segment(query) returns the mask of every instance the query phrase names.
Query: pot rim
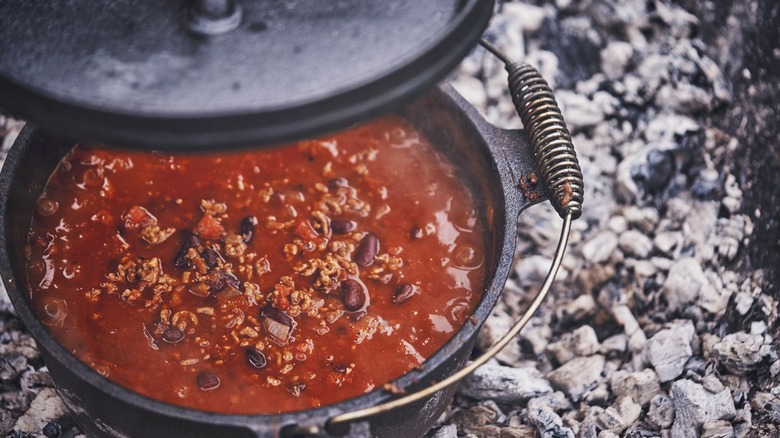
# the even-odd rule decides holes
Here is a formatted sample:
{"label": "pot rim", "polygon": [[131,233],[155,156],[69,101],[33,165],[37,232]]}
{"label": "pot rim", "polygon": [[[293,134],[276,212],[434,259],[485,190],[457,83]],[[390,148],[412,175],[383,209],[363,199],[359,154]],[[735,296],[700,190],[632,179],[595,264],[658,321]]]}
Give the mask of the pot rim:
{"label": "pot rim", "polygon": [[[317,408],[274,414],[228,414],[194,409],[166,403],[141,395],[102,376],[65,349],[36,317],[22,289],[25,282],[19,281],[12,267],[7,245],[8,215],[12,210],[8,204],[10,189],[18,172],[23,171],[19,166],[19,161],[28,148],[32,137],[42,132],[38,127],[28,124],[23,129],[7,156],[0,175],[0,274],[19,318],[42,349],[47,352],[84,382],[112,398],[118,398],[142,410],[151,410],[168,417],[185,420],[251,428],[258,423],[276,423],[280,428],[292,424],[300,424],[304,419],[321,417],[326,418],[365,407],[378,405],[395,397],[380,386],[369,393]],[[497,184],[504,198],[493,200],[495,206],[503,208],[503,228],[493,230],[500,239],[495,239],[492,250],[497,256],[491,278],[486,282],[482,297],[472,315],[476,323],[467,322],[438,350],[423,362],[423,370],[414,370],[390,381],[400,388],[408,388],[437,368],[457,351],[459,347],[477,334],[495,306],[508,277],[514,253],[517,224],[515,218],[525,206],[519,205],[507,156],[489,141],[481,145],[495,173],[490,184]],[[449,85],[442,84],[428,93],[439,93],[454,110],[463,113],[472,125],[463,129],[473,129],[487,139],[499,132],[506,132],[489,123]],[[541,198],[532,203],[540,202]]]}

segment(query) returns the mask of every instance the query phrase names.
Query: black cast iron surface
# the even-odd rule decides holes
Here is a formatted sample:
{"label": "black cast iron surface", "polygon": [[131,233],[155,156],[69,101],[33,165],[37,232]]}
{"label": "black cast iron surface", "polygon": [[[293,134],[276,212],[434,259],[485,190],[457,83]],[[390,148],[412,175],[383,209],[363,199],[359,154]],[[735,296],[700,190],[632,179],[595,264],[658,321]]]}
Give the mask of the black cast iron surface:
{"label": "black cast iron surface", "polygon": [[[373,405],[388,399],[389,395],[381,390],[328,407],[292,414],[260,416],[219,415],[183,409],[141,397],[111,383],[83,364],[52,339],[29,307],[24,271],[26,237],[33,208],[50,172],[69,147],[70,142],[52,139],[37,128],[26,127],[6,160],[0,179],[0,272],[18,315],[35,338],[63,399],[84,431],[94,436],[237,437],[273,436],[286,426],[322,426],[327,419],[335,414]],[[532,173],[538,173],[528,139],[524,132],[499,130],[483,120],[474,109],[448,87],[428,94],[400,112],[424,135],[454,161],[485,215],[490,235],[490,254],[486,259],[488,284],[481,302],[475,312],[476,324],[466,323],[445,346],[425,363],[424,370],[411,372],[396,381],[397,386],[412,391],[449,375],[467,361],[479,328],[490,313],[506,281],[514,252],[517,215],[525,208],[544,199],[541,184],[532,185],[520,191],[517,182]],[[420,436],[433,425],[447,405],[455,389],[451,386],[444,393],[371,419],[370,423],[356,423],[351,431],[361,437],[368,433],[380,436]]]}
{"label": "black cast iron surface", "polygon": [[97,140],[125,146],[177,149],[253,146],[291,141],[372,118],[422,94],[456,66],[477,41],[492,14],[493,1],[457,0],[413,1],[358,0],[330,2],[316,0],[284,1],[235,1],[242,12],[241,24],[234,30],[216,35],[202,35],[188,27],[188,2],[123,0],[107,2],[80,0],[37,2],[9,0],[0,2],[0,106],[53,131],[80,139]]}

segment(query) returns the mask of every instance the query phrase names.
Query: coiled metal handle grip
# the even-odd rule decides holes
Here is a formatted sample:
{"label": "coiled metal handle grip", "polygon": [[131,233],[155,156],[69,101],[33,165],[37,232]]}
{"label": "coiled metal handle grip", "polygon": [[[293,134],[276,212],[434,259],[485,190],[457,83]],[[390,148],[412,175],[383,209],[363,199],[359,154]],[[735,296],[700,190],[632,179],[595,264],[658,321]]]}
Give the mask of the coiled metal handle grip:
{"label": "coiled metal handle grip", "polygon": [[581,170],[572,141],[559,107],[547,82],[535,68],[524,62],[514,62],[491,44],[483,39],[480,44],[504,62],[509,76],[509,87],[515,107],[529,135],[545,189],[554,208],[562,218],[570,214],[573,220],[581,216],[584,193],[584,184]]}
{"label": "coiled metal handle grip", "polygon": [[584,185],[580,166],[566,125],[558,105],[548,84],[536,69],[525,63],[514,63],[505,65],[509,75],[509,87],[514,104],[526,130],[528,131],[538,166],[551,203],[562,218],[571,213],[573,220],[581,216],[584,193]]}

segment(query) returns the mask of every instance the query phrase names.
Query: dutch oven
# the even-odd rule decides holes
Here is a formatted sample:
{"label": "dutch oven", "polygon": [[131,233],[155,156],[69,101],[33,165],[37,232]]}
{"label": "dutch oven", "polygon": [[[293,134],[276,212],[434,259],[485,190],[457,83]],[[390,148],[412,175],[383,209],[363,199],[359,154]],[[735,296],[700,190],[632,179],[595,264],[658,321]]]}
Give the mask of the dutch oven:
{"label": "dutch oven", "polygon": [[[582,177],[569,135],[548,85],[531,66],[512,62],[486,42],[482,44],[506,62],[511,92],[526,130],[502,130],[490,125],[448,85],[432,86],[473,47],[488,22],[493,2],[441,1],[409,10],[441,19],[439,34],[413,37],[429,39],[416,56],[389,70],[362,72],[374,79],[337,84],[332,95],[313,99],[305,94],[287,108],[275,101],[255,103],[217,95],[204,114],[186,109],[195,102],[208,102],[201,97],[180,106],[160,104],[178,93],[176,86],[163,86],[157,97],[141,82],[136,91],[141,97],[121,108],[121,96],[129,90],[108,90],[104,94],[61,86],[66,80],[47,85],[4,62],[0,68],[0,104],[44,126],[27,125],[17,139],[0,174],[0,273],[20,319],[35,339],[60,395],[83,431],[94,437],[248,437],[322,435],[379,436],[421,436],[433,425],[453,396],[456,382],[494,354],[516,335],[544,298],[562,258],[571,221],[580,215],[583,191]],[[28,230],[35,204],[53,170],[78,137],[137,147],[157,147],[173,150],[271,144],[338,128],[390,111],[406,119],[459,169],[478,204],[489,234],[484,294],[473,315],[475,324],[467,323],[420,368],[392,382],[409,395],[397,396],[381,390],[321,408],[276,415],[227,415],[187,409],[143,397],[105,379],[65,350],[36,318],[30,306],[25,266]],[[525,208],[548,198],[564,220],[560,240],[548,277],[526,314],[499,343],[466,367],[477,335],[498,299],[510,271],[515,246],[517,217]],[[256,34],[285,21],[286,2],[269,2],[263,20],[256,19],[258,5],[217,1],[199,1],[176,5],[184,11],[175,15],[192,40],[191,58],[206,63],[211,55],[199,57],[197,49],[233,32]],[[128,21],[137,25],[175,19],[132,1],[117,2],[110,8],[88,7],[93,3],[72,1],[72,15],[99,10],[96,19],[117,20],[124,8],[138,8]],[[62,23],[51,16],[63,11],[7,2],[0,9],[12,7],[22,23],[48,23],[57,30]],[[377,13],[379,2],[365,2],[352,17],[358,24],[369,13]],[[334,20],[313,2],[302,1],[313,20]],[[52,65],[28,62],[25,68],[46,78]],[[68,36],[73,45],[91,45],[86,39]],[[250,82],[240,82],[250,95],[259,92]],[[344,50],[359,50],[352,40]],[[11,57],[18,62],[24,56],[20,51]],[[291,53],[307,52],[303,44]],[[4,56],[15,50],[3,45]],[[91,50],[114,50],[111,45]],[[300,61],[295,56],[280,63]]]}

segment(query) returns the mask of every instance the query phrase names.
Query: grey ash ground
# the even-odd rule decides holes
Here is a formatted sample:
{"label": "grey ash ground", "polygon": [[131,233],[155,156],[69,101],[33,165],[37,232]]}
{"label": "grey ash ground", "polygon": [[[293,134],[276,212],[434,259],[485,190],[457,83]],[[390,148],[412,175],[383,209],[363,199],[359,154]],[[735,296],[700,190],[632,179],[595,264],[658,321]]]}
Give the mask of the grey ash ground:
{"label": "grey ash ground", "polygon": [[[507,52],[534,65],[550,80],[572,133],[585,176],[586,194],[583,217],[575,224],[564,268],[549,298],[517,342],[461,386],[456,403],[432,436],[568,437],[657,436],[685,437],[780,436],[780,365],[777,354],[778,203],[780,148],[777,107],[780,57],[780,5],[770,2],[577,1],[559,0],[554,3],[504,3],[486,35]],[[502,301],[480,338],[483,348],[503,333],[538,288],[550,259],[560,221],[549,207],[536,207],[521,215],[517,259]],[[499,62],[478,49],[462,64],[452,83],[494,123],[504,127],[519,127],[507,95]]]}
{"label": "grey ash ground", "polygon": [[[487,37],[511,56],[536,65],[551,84],[572,132],[587,184],[583,217],[574,224],[571,243],[552,294],[517,341],[461,385],[456,399],[429,437],[697,437],[780,436],[780,363],[777,352],[780,249],[780,171],[780,115],[780,3],[772,1],[557,0],[552,2],[506,2],[498,7]],[[5,304],[0,310],[0,436],[74,437],[77,433],[55,394],[33,342]],[[501,301],[479,339],[483,349],[506,331],[539,287],[550,260],[561,221],[548,205],[529,208],[519,220],[517,260]],[[450,80],[494,124],[507,128],[521,127],[507,94],[504,67],[481,49],[475,49]],[[20,125],[0,118],[3,157]]]}

